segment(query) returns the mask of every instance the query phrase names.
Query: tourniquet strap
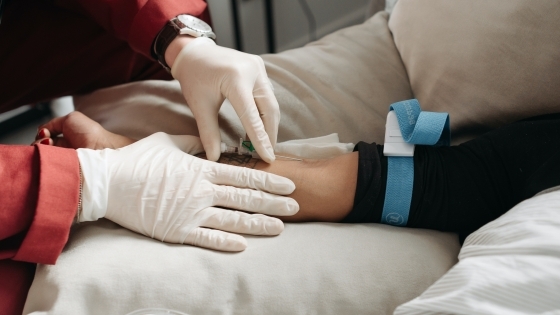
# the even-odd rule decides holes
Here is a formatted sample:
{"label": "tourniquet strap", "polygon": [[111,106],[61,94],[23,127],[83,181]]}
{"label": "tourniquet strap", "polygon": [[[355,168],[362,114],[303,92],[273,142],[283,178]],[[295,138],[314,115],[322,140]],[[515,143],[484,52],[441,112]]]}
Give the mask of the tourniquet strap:
{"label": "tourniquet strap", "polygon": [[[419,145],[448,146],[450,143],[450,138],[449,117],[448,113],[424,112],[421,110],[419,102],[415,99],[395,103],[390,106],[390,111],[394,111],[397,117],[400,131],[405,142],[410,144]],[[399,226],[406,226],[409,215],[413,189],[414,175],[414,160],[413,156],[393,156],[388,156],[387,182],[383,209],[381,223]]]}

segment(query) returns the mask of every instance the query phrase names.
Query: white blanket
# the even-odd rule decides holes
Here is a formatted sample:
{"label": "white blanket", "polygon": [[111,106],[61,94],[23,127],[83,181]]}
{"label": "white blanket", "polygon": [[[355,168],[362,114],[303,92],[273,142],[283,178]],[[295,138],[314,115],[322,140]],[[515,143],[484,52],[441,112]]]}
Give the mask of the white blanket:
{"label": "white blanket", "polygon": [[399,228],[373,224],[333,224],[321,223],[289,224],[279,237],[247,237],[249,247],[242,253],[224,253],[188,246],[166,244],[129,231],[105,220],[98,222],[76,226],[64,251],[54,266],[39,265],[25,307],[24,314],[78,314],[123,315],[140,308],[157,307],[173,309],[192,314],[369,314],[390,314],[396,306],[418,295],[447,271],[456,261],[458,249],[455,235],[426,230]]}
{"label": "white blanket", "polygon": [[560,314],[560,191],[555,191],[532,198],[521,203],[499,218],[485,225],[467,238],[459,256],[460,262],[443,277],[419,297],[401,306],[394,313],[398,315],[437,314]]}

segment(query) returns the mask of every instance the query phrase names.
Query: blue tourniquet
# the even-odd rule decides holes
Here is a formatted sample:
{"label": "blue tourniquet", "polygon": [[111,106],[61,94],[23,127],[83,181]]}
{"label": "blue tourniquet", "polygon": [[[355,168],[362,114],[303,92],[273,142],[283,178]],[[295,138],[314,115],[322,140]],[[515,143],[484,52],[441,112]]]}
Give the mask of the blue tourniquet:
{"label": "blue tourniquet", "polygon": [[[420,145],[448,146],[450,143],[450,138],[449,117],[448,113],[422,112],[419,103],[416,99],[412,99],[395,103],[390,106],[390,110],[395,112],[404,141],[411,144]],[[399,226],[406,226],[409,215],[412,196],[414,177],[414,162],[413,157],[397,156],[388,156],[387,184],[381,222],[382,223]]]}

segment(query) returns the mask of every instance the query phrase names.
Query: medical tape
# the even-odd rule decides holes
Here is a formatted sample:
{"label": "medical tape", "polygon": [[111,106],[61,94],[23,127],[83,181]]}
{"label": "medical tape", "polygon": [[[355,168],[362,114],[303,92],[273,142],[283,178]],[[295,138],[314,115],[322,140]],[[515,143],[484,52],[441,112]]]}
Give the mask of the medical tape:
{"label": "medical tape", "polygon": [[422,112],[419,102],[415,99],[395,103],[391,105],[387,120],[384,153],[388,158],[387,182],[381,223],[399,226],[406,226],[409,215],[413,189],[414,175],[414,145],[446,146],[450,145],[450,136],[449,117],[448,113]]}

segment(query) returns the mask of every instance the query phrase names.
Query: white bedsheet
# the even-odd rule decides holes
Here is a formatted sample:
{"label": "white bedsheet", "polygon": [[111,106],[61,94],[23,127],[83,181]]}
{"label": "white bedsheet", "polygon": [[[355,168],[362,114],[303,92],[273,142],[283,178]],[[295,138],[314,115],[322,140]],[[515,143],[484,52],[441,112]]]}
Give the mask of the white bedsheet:
{"label": "white bedsheet", "polygon": [[554,191],[531,198],[521,203],[496,220],[485,225],[467,238],[461,250],[458,264],[419,297],[397,308],[395,315],[446,314],[560,314],[560,191]]}
{"label": "white bedsheet", "polygon": [[402,228],[373,224],[337,224],[321,223],[287,224],[282,234],[277,237],[259,237],[247,236],[248,248],[242,253],[223,253],[190,246],[166,244],[126,230],[109,221],[102,221],[76,226],[64,251],[54,266],[39,265],[25,305],[24,314],[73,314],[123,315],[140,308],[157,307],[173,309],[192,314],[369,314],[391,314],[396,306],[417,296],[455,264],[458,247],[456,236],[434,231]]}

